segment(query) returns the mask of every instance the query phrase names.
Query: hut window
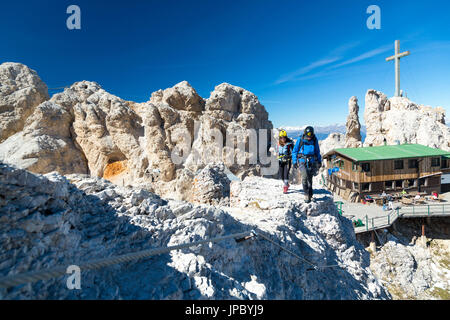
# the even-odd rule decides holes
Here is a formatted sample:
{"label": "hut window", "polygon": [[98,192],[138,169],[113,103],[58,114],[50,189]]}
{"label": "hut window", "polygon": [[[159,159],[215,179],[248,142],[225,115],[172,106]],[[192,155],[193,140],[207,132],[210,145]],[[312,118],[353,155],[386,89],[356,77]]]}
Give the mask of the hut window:
{"label": "hut window", "polygon": [[409,160],[408,163],[410,165],[408,165],[410,169],[413,168],[418,168],[418,161],[415,159],[411,159],[413,160]]}
{"label": "hut window", "polygon": [[370,189],[370,183],[363,183],[362,186],[362,191],[366,192],[370,191],[371,187]]}
{"label": "hut window", "polygon": [[443,158],[442,161],[442,163],[441,167],[444,168],[448,168],[448,162],[449,164],[448,160]]}
{"label": "hut window", "polygon": [[403,180],[396,180],[395,183],[395,188],[398,189],[404,188],[403,187]]}
{"label": "hut window", "polygon": [[362,163],[361,165],[363,173],[364,172],[370,172],[371,168],[370,170],[370,163]]}
{"label": "hut window", "polygon": [[432,167],[436,167],[440,166],[440,158],[432,158],[431,165]]}
{"label": "hut window", "polygon": [[394,163],[394,168],[395,170],[399,170],[404,169],[404,161],[402,160],[395,160]]}
{"label": "hut window", "polygon": [[353,171],[357,171],[358,169],[357,163],[353,162],[352,165],[352,169]]}

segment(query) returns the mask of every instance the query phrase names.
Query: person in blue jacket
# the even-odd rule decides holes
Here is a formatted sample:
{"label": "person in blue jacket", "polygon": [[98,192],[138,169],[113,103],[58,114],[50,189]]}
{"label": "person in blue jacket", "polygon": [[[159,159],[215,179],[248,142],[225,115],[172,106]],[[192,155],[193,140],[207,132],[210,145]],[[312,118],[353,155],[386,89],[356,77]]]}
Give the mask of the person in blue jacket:
{"label": "person in blue jacket", "polygon": [[298,139],[294,147],[292,154],[292,161],[294,165],[294,168],[299,168],[301,174],[303,187],[306,197],[306,203],[312,202],[313,194],[313,189],[312,182],[313,176],[317,175],[319,169],[320,169],[322,161],[320,150],[317,138],[314,133],[313,127],[309,126],[304,129],[303,136]]}

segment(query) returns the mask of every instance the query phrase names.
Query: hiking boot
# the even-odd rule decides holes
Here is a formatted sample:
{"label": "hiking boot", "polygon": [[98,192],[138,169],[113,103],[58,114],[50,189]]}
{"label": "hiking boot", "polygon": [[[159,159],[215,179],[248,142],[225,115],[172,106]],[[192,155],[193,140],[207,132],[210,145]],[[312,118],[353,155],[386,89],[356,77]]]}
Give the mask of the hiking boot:
{"label": "hiking boot", "polygon": [[288,188],[288,186],[284,186],[283,189],[283,193],[286,194],[287,194]]}
{"label": "hiking boot", "polygon": [[310,203],[311,201],[311,197],[308,195],[305,200],[305,203]]}

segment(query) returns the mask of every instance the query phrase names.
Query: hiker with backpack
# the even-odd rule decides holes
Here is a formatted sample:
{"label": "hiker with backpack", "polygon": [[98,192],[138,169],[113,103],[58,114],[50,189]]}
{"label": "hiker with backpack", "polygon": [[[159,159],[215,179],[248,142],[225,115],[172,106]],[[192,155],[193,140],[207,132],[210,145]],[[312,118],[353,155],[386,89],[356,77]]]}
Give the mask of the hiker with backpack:
{"label": "hiker with backpack", "polygon": [[308,203],[313,199],[313,190],[312,181],[313,177],[317,175],[322,163],[321,155],[317,137],[315,136],[313,127],[309,126],[306,127],[302,136],[297,140],[292,153],[292,160],[295,168],[300,170],[303,188],[306,198],[305,202]]}
{"label": "hiker with backpack", "polygon": [[277,149],[279,164],[279,177],[283,182],[283,193],[286,194],[288,190],[289,186],[289,172],[291,168],[292,161],[291,161],[293,145],[293,141],[287,136],[287,132],[285,130],[281,130],[279,134],[278,151]]}

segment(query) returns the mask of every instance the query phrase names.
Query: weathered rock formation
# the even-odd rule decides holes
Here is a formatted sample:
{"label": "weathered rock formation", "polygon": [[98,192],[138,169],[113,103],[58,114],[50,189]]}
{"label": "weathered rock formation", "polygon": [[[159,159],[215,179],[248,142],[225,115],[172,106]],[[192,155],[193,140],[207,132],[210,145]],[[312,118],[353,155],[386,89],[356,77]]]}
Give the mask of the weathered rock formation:
{"label": "weathered rock formation", "polygon": [[349,113],[347,117],[346,128],[346,133],[344,134],[337,132],[330,133],[326,139],[319,141],[322,156],[323,155],[332,150],[338,148],[353,148],[362,146],[361,137],[361,125],[359,121],[359,107],[357,98],[354,96],[349,99],[348,105]]}
{"label": "weathered rock formation", "polygon": [[22,64],[14,63],[4,63],[0,65],[0,143],[15,133],[20,131],[24,128],[25,121],[33,112],[36,107],[43,102],[49,99],[47,86],[41,80],[35,71]]}
{"label": "weathered rock formation", "polygon": [[367,130],[367,136],[364,142],[364,146],[376,146],[384,144],[384,138],[388,144],[405,143],[416,143],[425,145],[435,148],[440,148],[444,150],[450,150],[450,128],[445,125],[445,110],[442,108],[432,108],[428,106],[418,105],[404,97],[393,97],[388,99],[386,95],[381,92],[374,90],[368,90],[365,99],[365,110],[364,117]]}
{"label": "weathered rock formation", "polygon": [[76,141],[72,140],[71,128],[72,120],[71,114],[59,105],[49,101],[47,101],[36,107],[33,112],[25,121],[23,129],[11,136],[0,145],[0,159],[5,162],[12,163],[22,168],[26,168],[32,172],[43,173],[57,171],[62,174],[77,173],[87,173],[88,169],[86,165],[86,160],[83,153],[75,145]]}
{"label": "weathered rock formation", "polygon": [[100,178],[74,174],[64,177],[56,173],[37,175],[23,170],[0,164],[0,262],[0,277],[62,266],[149,249],[193,242],[250,230],[266,236],[306,260],[299,259],[260,237],[241,242],[231,239],[211,244],[201,245],[149,258],[81,272],[81,290],[67,290],[66,276],[0,290],[0,299],[291,299],[385,299],[390,297],[369,269],[369,254],[356,240],[351,221],[338,214],[331,197],[324,192],[318,196],[315,203],[304,204],[298,186],[292,186],[292,192],[286,195],[279,193],[281,181],[248,176],[243,182],[232,182],[231,207],[196,206],[190,203],[171,200],[167,201],[146,190],[118,186]]}
{"label": "weathered rock formation", "polygon": [[[40,81],[35,72],[20,64],[5,63],[0,66],[0,78],[2,82],[0,94],[0,161],[13,164],[36,173],[45,173],[57,171],[63,174],[84,173],[105,178],[119,185],[136,185],[181,199],[188,199],[190,195],[183,194],[183,190],[189,190],[195,175],[208,164],[223,161],[231,172],[241,177],[259,173],[259,162],[253,161],[256,154],[250,152],[249,144],[259,145],[258,137],[251,141],[252,136],[247,134],[249,129],[273,129],[267,113],[255,95],[241,88],[224,83],[216,87],[210,98],[205,100],[185,81],[165,90],[154,92],[148,102],[140,103],[126,101],[105,91],[96,82],[80,81],[43,103],[48,97],[45,85]],[[243,152],[235,148],[241,142],[247,149]],[[227,133],[234,135],[227,140]]]}
{"label": "weathered rock formation", "polygon": [[349,109],[349,113],[347,119],[346,125],[345,146],[347,148],[353,148],[362,146],[361,137],[361,125],[359,121],[359,107],[357,98],[354,96],[350,98],[348,105]]}
{"label": "weathered rock formation", "polygon": [[320,151],[322,155],[323,155],[332,150],[338,148],[342,148],[346,147],[346,135],[345,135],[341,133],[330,133],[326,139],[319,141]]}
{"label": "weathered rock formation", "polygon": [[[110,166],[117,166],[116,162],[120,162],[122,166],[121,174],[125,184],[143,177],[149,164],[145,151],[148,147],[145,143],[145,130],[143,124],[144,119],[137,114],[127,102],[103,90],[97,83],[84,81],[76,83],[62,93],[56,94],[52,97],[51,101],[59,105],[73,115],[71,126],[73,133],[74,142],[79,146],[86,158],[89,175],[103,177],[105,172],[114,172]],[[163,171],[163,178],[172,178],[169,172]],[[150,106],[147,111],[152,112]]]}
{"label": "weathered rock formation", "polygon": [[217,164],[210,164],[201,170],[199,174],[194,177],[194,180],[192,194],[192,202],[197,203],[220,205],[224,202],[220,200],[227,199],[230,195],[230,181],[225,172],[225,167],[223,163]]}
{"label": "weathered rock formation", "polygon": [[[255,146],[256,151],[259,139],[263,134],[270,143],[270,134],[269,130],[273,128],[272,124],[268,119],[268,114],[264,107],[260,104],[257,97],[253,94],[241,88],[224,83],[215,87],[215,89],[211,94],[210,98],[206,100],[205,110],[200,119],[200,125],[194,139],[191,153],[187,158],[185,166],[194,171],[215,160],[220,157],[225,164],[232,172],[240,177],[255,173],[255,165],[250,165],[250,160],[258,155],[250,152],[250,145]],[[250,129],[258,129],[257,135],[254,136],[247,131]],[[266,135],[263,130],[267,130]],[[246,151],[242,150],[243,146]],[[225,139],[221,139],[222,135]]]}
{"label": "weathered rock formation", "polygon": [[435,299],[448,300],[450,290],[449,263],[450,259],[449,220],[445,218],[434,218],[433,223],[427,224],[426,229],[428,244],[425,248],[421,241],[420,231],[421,227],[421,221],[410,219],[402,219],[397,225],[397,230],[385,231],[381,236],[383,243],[382,247],[374,253],[371,262],[371,268],[395,299]]}

